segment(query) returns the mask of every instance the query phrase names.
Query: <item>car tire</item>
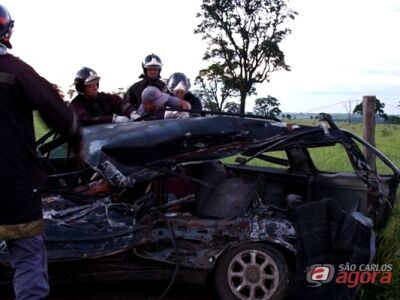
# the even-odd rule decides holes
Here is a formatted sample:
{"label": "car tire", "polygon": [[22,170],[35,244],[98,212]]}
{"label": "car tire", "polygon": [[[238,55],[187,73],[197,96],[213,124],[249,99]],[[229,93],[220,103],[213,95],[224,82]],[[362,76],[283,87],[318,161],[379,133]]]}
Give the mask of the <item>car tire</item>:
{"label": "car tire", "polygon": [[266,244],[256,243],[245,244],[228,250],[218,259],[215,269],[214,278],[214,282],[218,299],[232,299],[248,300],[252,299],[275,300],[281,299],[285,296],[289,283],[289,272],[287,263],[282,254],[272,246]]}

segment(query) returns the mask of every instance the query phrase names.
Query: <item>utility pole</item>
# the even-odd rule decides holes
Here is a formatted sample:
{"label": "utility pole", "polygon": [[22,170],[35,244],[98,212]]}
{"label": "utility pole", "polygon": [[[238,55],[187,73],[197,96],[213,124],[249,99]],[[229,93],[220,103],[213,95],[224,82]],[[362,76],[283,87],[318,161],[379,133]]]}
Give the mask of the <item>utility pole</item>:
{"label": "utility pole", "polygon": [[[376,100],[376,96],[363,96],[363,138],[369,143],[375,147],[375,116]],[[367,161],[373,170],[376,173],[376,158],[374,154],[366,148],[364,146],[364,154]]]}

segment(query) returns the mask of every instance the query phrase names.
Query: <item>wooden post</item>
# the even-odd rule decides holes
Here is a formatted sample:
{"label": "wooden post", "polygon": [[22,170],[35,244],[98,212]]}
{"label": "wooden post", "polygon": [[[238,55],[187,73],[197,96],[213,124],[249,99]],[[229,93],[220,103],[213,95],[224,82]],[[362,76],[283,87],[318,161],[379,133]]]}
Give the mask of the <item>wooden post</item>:
{"label": "wooden post", "polygon": [[[369,143],[375,147],[375,114],[376,96],[363,96],[363,138]],[[364,148],[364,154],[366,158],[372,169],[376,172],[376,158],[374,154],[370,152],[367,148]]]}

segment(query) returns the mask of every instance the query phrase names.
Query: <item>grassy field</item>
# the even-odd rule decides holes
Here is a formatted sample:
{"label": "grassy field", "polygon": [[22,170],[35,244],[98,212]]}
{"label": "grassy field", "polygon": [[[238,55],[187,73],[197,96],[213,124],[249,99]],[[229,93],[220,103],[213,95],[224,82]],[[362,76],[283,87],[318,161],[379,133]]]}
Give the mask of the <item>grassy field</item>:
{"label": "grassy field", "polygon": [[[371,300],[375,299],[382,300],[393,300],[400,299],[400,208],[400,194],[398,193],[394,214],[388,224],[379,234],[381,238],[377,256],[377,263],[382,264],[393,264],[394,268],[394,280],[392,285],[372,286],[374,285],[362,286],[358,296],[359,300]],[[400,125],[377,125],[376,130],[376,147],[392,161],[398,166],[400,166]],[[349,159],[344,159],[345,153],[336,146],[329,149],[314,149],[311,154],[313,159],[320,170],[341,171],[351,171],[351,166],[343,163]],[[362,137],[362,124],[337,123],[339,127],[353,132]],[[35,127],[37,137],[43,135],[48,129],[38,120]],[[380,163],[377,164],[378,173],[386,173],[391,171]],[[303,125],[312,125],[317,123],[310,120]],[[235,158],[228,158],[227,162],[233,162]],[[277,153],[276,156],[280,157],[282,153]],[[255,160],[255,164],[260,163]]]}
{"label": "grassy field", "polygon": [[[400,166],[400,125],[384,124],[376,124],[375,136],[376,148],[378,149],[393,162],[398,166]],[[321,154],[320,160],[326,160],[327,155],[331,158],[326,163],[333,169],[337,168],[341,170],[340,166],[342,166],[343,160],[341,157],[337,157],[334,151],[331,153],[327,153]],[[340,122],[336,124],[340,129],[345,129],[354,133],[361,137],[362,137],[362,124],[356,124]],[[377,168],[378,172],[385,172],[386,168],[378,161]],[[317,125],[317,121],[306,121],[297,124],[310,125]]]}
{"label": "grassy field", "polygon": [[34,124],[36,139],[37,139],[44,135],[49,129],[43,122],[37,112],[35,112],[34,115],[34,120],[35,120]]}

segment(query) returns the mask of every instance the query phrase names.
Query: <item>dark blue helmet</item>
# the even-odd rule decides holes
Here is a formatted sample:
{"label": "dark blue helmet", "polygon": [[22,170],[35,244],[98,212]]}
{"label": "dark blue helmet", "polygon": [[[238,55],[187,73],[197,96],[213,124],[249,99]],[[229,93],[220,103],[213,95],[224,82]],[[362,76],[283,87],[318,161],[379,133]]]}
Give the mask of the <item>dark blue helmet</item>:
{"label": "dark blue helmet", "polygon": [[10,42],[10,38],[11,36],[14,23],[8,11],[4,6],[0,5],[0,43],[10,49],[12,48],[12,46]]}
{"label": "dark blue helmet", "polygon": [[84,94],[84,85],[96,82],[99,85],[100,76],[92,69],[87,67],[82,67],[77,73],[74,82],[77,93]]}

